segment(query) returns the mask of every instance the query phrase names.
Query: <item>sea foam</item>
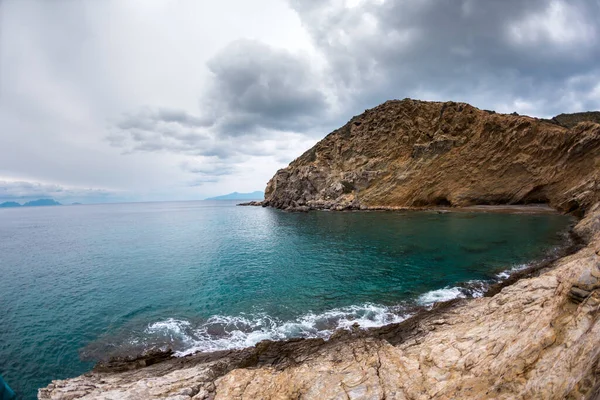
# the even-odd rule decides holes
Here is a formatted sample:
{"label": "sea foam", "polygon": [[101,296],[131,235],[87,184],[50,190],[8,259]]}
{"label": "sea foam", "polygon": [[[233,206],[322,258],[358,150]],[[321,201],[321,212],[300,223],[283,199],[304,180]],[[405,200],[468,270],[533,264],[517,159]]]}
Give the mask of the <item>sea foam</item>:
{"label": "sea foam", "polygon": [[368,303],[361,305],[357,305],[333,309],[319,314],[309,313],[290,321],[282,321],[263,313],[251,314],[241,314],[237,316],[227,316],[217,315],[210,318],[197,326],[193,326],[191,322],[172,318],[150,324],[146,329],[145,333],[149,335],[159,335],[182,344],[183,348],[177,349],[176,356],[183,356],[201,351],[206,352],[251,347],[264,340],[271,340],[275,341],[293,338],[328,338],[338,329],[351,329],[354,325],[363,329],[401,322],[410,316],[399,308],[394,308]]}
{"label": "sea foam", "polygon": [[438,302],[448,301],[457,298],[465,298],[466,296],[463,292],[460,287],[446,287],[441,289],[435,290],[422,294],[418,299],[418,303],[422,305],[431,305]]}
{"label": "sea foam", "polygon": [[[406,304],[392,307],[370,303],[332,309],[319,313],[310,312],[292,320],[284,321],[264,313],[242,313],[236,316],[216,315],[201,323],[195,324],[186,320],[171,318],[149,324],[145,330],[145,334],[151,337],[162,337],[174,345],[176,356],[183,356],[199,352],[207,352],[223,350],[240,349],[253,346],[264,340],[278,341],[294,338],[320,338],[327,339],[338,329],[350,329],[357,327],[364,329],[383,326],[403,321],[412,315]],[[449,286],[424,293],[417,297],[412,304],[430,309],[435,303],[462,298],[474,298],[483,296],[492,281],[472,280],[458,286]],[[527,268],[529,264],[519,264],[496,275],[496,280],[504,280],[513,273]]]}
{"label": "sea foam", "polygon": [[513,273],[521,271],[531,266],[530,264],[518,264],[507,270],[501,272],[496,275],[497,279],[504,280],[510,277]]}
{"label": "sea foam", "polygon": [[[179,344],[176,349],[175,356],[183,356],[199,352],[207,352],[223,350],[240,349],[253,346],[264,340],[278,341],[294,338],[320,338],[327,339],[338,329],[351,329],[355,327],[364,329],[383,326],[404,321],[412,315],[408,310],[407,304],[391,307],[370,303],[337,308],[320,313],[308,313],[292,320],[284,321],[264,313],[247,314],[243,313],[236,316],[215,315],[202,323],[195,325],[188,321],[172,318],[152,323],[146,328],[145,333],[151,336],[159,335]],[[430,291],[419,296],[413,304],[429,308],[435,303],[461,298],[473,298],[483,296],[488,287],[489,281],[472,280],[461,286],[447,287]]]}

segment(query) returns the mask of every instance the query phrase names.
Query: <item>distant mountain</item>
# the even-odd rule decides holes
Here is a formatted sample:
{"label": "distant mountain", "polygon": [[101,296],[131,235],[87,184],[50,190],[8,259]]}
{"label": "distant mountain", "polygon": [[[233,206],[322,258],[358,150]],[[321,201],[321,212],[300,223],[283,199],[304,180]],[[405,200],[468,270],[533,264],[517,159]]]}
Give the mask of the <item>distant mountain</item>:
{"label": "distant mountain", "polygon": [[30,201],[24,204],[23,206],[53,206],[60,205],[62,204],[52,199],[37,199],[39,200]]}
{"label": "distant mountain", "polygon": [[41,206],[55,206],[60,205],[62,204],[52,199],[37,199],[39,200],[29,201],[22,205],[18,203],[12,201],[6,202],[0,204],[0,208],[22,207]]}
{"label": "distant mountain", "polygon": [[0,208],[18,207],[21,207],[21,204],[15,202],[9,201],[11,202],[5,202],[0,204]]}
{"label": "distant mountain", "polygon": [[262,200],[264,197],[264,192],[260,191],[256,191],[251,193],[241,193],[235,192],[224,195],[205,199],[207,200]]}

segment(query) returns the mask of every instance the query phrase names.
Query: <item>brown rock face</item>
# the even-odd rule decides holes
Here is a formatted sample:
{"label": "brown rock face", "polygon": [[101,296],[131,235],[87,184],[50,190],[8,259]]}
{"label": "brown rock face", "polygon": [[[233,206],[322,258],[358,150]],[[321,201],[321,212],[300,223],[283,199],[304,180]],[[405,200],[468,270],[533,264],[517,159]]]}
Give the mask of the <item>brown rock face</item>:
{"label": "brown rock face", "polygon": [[561,114],[551,119],[560,125],[568,128],[572,128],[581,122],[585,122],[589,121],[593,122],[600,123],[600,111],[594,111],[590,112],[584,112],[568,114]]}
{"label": "brown rock face", "polygon": [[[316,209],[374,208],[439,206],[463,206],[483,204],[513,204],[548,203],[561,211],[582,213],[599,200],[600,144],[600,125],[590,122],[581,122],[570,129],[553,122],[524,116],[499,114],[478,109],[465,103],[426,102],[407,99],[400,101],[389,101],[350,120],[346,125],[330,134],[284,169],[279,170],[267,185],[264,205],[286,209],[305,207]],[[571,119],[563,115],[560,120],[576,121],[586,116]]]}

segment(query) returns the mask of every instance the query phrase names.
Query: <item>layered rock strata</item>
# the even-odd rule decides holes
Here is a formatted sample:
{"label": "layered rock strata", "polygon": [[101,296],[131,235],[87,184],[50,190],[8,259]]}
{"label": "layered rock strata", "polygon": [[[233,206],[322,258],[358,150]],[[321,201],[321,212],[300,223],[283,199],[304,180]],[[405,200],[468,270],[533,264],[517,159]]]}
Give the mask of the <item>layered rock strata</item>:
{"label": "layered rock strata", "polygon": [[[351,119],[346,125],[330,134],[284,169],[279,170],[266,186],[264,205],[286,209],[385,209],[403,207],[444,206],[464,206],[482,204],[514,204],[547,203],[564,212],[577,212],[581,215],[600,199],[600,125],[584,121],[569,129],[557,122],[516,115],[506,115],[478,109],[465,103],[443,102],[426,102],[407,99],[400,101],[389,101]],[[585,119],[585,115],[570,119],[561,115],[560,120],[576,121]]]}

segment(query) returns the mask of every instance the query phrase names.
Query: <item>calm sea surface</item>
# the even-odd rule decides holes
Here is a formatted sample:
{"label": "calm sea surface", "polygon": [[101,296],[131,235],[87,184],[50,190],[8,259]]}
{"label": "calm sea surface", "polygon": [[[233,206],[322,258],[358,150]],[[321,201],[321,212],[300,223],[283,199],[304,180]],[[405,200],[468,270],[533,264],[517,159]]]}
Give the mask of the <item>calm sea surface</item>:
{"label": "calm sea surface", "polygon": [[525,215],[415,212],[309,213],[295,214],[257,207],[235,207],[235,201],[122,204],[0,209],[0,374],[24,398],[35,398],[37,388],[47,385],[53,379],[72,377],[90,370],[94,361],[111,354],[126,354],[154,347],[170,347],[180,353],[250,346],[264,339],[284,339],[290,337],[328,337],[334,329],[358,323],[365,328],[403,320],[412,305],[480,294],[486,283],[504,278],[505,271],[542,257],[564,242],[571,219],[557,215]]}

